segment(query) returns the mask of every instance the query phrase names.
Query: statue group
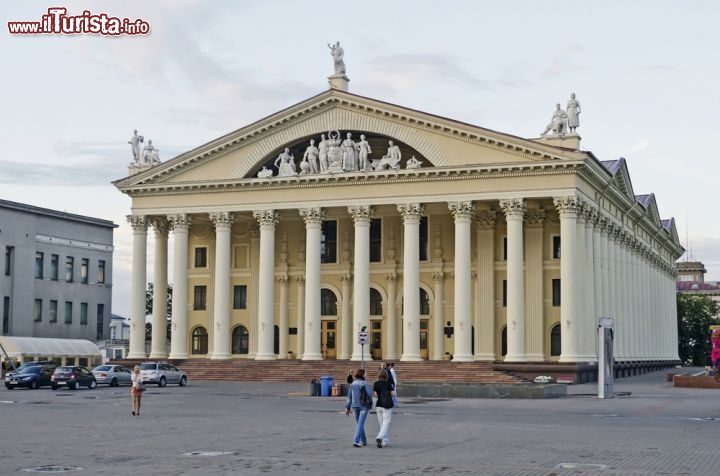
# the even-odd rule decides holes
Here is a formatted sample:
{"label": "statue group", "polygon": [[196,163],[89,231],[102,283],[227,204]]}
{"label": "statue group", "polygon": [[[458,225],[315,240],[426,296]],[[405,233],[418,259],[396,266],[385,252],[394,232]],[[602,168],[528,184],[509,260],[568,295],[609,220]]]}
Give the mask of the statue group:
{"label": "statue group", "polygon": [[152,140],[148,140],[148,144],[141,148],[141,146],[144,142],[144,136],[138,135],[138,131],[134,129],[133,135],[128,142],[131,146],[132,157],[133,161],[131,165],[139,166],[148,165],[155,165],[160,163],[159,150],[152,145]]}
{"label": "statue group", "polygon": [[556,104],[556,109],[554,112],[551,120],[541,135],[545,136],[549,133],[556,135],[563,135],[569,133],[574,134],[579,126],[579,115],[581,111],[580,104],[576,98],[575,93],[572,93],[567,105],[567,111],[563,110],[560,103]]}
{"label": "statue group", "polygon": [[[321,135],[316,147],[316,139],[311,139],[304,152],[302,160],[299,165],[299,171],[297,170],[294,158],[287,147],[278,155],[273,164],[277,171],[277,177],[284,177],[314,174],[332,174],[348,172],[363,172],[389,170],[399,170],[401,166],[402,154],[400,148],[390,140],[386,154],[378,159],[370,159],[372,149],[364,134],[360,134],[360,141],[355,141],[351,132],[346,132],[345,139],[341,139],[341,133],[336,130]],[[422,162],[413,156],[406,164],[406,169],[416,169],[422,166]],[[273,170],[264,166],[257,174],[257,178],[269,178],[273,176]]]}

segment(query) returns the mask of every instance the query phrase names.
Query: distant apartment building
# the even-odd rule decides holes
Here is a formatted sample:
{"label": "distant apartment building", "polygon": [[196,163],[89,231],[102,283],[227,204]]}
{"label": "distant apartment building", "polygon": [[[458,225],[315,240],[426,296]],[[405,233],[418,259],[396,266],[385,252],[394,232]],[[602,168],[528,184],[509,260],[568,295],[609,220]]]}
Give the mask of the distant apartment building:
{"label": "distant apartment building", "polygon": [[715,318],[720,320],[720,283],[714,282],[705,282],[705,275],[707,271],[702,262],[694,261],[684,261],[682,262],[676,262],[676,267],[678,275],[676,286],[677,292],[681,294],[687,294],[702,295],[718,303],[718,311]]}
{"label": "distant apartment building", "polygon": [[107,339],[110,335],[112,280],[113,232],[117,226],[111,221],[42,208],[0,199],[0,271],[0,294],[2,301],[0,335],[99,340]]}

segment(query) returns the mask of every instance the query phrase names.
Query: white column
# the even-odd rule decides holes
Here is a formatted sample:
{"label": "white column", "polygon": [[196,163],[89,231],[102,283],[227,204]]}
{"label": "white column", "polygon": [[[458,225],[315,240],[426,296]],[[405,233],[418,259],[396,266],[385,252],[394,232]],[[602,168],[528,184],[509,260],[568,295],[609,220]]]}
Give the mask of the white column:
{"label": "white column", "polygon": [[544,361],[543,344],[546,339],[546,335],[543,317],[544,313],[544,300],[543,296],[544,286],[543,259],[543,238],[545,214],[545,210],[526,210],[525,215],[525,255],[526,268],[525,277],[526,294],[525,298],[526,326],[526,353],[528,361]]}
{"label": "white column", "polygon": [[579,361],[597,362],[596,344],[597,336],[596,328],[598,317],[595,312],[594,253],[594,216],[596,212],[593,206],[587,203],[583,209],[584,223],[584,230],[579,230],[584,239],[583,252],[579,257],[578,263],[583,277],[582,310],[579,330],[580,334]]}
{"label": "white column", "polygon": [[154,268],[153,291],[152,335],[150,359],[163,359],[167,358],[167,291],[168,281],[167,277],[168,245],[168,220],[162,217],[156,217],[153,221],[153,225],[155,232],[155,245]]}
{"label": "white column", "polygon": [[444,347],[443,343],[444,335],[444,272],[433,273],[434,289],[434,304],[432,352],[431,360],[443,360],[444,356]]}
{"label": "white column", "polygon": [[419,247],[419,229],[420,217],[424,212],[424,208],[420,203],[397,205],[398,210],[402,215],[404,227],[403,264],[403,348],[401,361],[420,361],[419,328]]}
{"label": "white column", "polygon": [[[602,274],[602,241],[600,220],[599,215],[599,211],[595,208],[592,219],[594,224],[593,235],[593,283],[594,303],[594,309],[593,336],[596,336],[596,328],[598,319],[603,316],[602,302],[605,291],[603,287]],[[597,344],[594,344],[591,348],[596,349]],[[597,356],[597,349],[595,353]]]}
{"label": "white column", "polygon": [[301,209],[300,213],[306,225],[306,266],[305,309],[305,327],[304,336],[305,342],[303,360],[322,360],[321,347],[321,328],[320,307],[321,301],[320,297],[321,291],[320,273],[321,265],[321,227],[324,211],[320,208],[313,208],[309,209]]}
{"label": "white column", "polygon": [[577,216],[580,210],[580,202],[576,196],[554,197],[554,203],[560,215],[561,233],[561,307],[560,311],[561,331],[561,353],[559,361],[564,362],[574,362],[578,360],[578,325],[576,321],[578,308],[577,301],[578,297],[577,274],[578,269],[577,260]]}
{"label": "white column", "polygon": [[524,283],[523,230],[523,219],[526,208],[526,202],[522,199],[512,199],[510,200],[500,200],[499,204],[506,216],[507,230],[507,354],[505,358],[505,362],[518,362],[527,360],[525,345]]}
{"label": "white column", "polygon": [[470,226],[471,220],[474,213],[474,205],[469,201],[464,202],[452,202],[447,204],[453,216],[455,225],[455,236],[454,265],[455,269],[454,290],[454,338],[455,346],[453,355],[456,362],[473,361],[472,348],[472,332],[471,305],[472,299],[471,254],[470,249],[471,245]]}
{"label": "white column", "polygon": [[491,361],[495,360],[495,341],[496,336],[495,315],[495,299],[494,238],[497,216],[497,212],[493,210],[485,210],[476,212],[477,228],[477,258],[478,290],[477,294],[479,319],[476,331],[476,360]]}
{"label": "white column", "polygon": [[215,225],[216,241],[214,272],[213,329],[213,349],[210,359],[230,359],[230,260],[231,242],[230,235],[234,218],[231,212],[210,213],[210,218]]}
{"label": "white column", "polygon": [[279,319],[278,323],[279,331],[279,349],[278,358],[287,359],[288,345],[288,286],[289,278],[285,275],[280,277],[277,279],[280,289],[280,298]]}
{"label": "white column", "polygon": [[136,215],[128,215],[127,219],[133,230],[133,248],[131,294],[131,323],[128,359],[143,359],[147,356],[145,348],[145,327],[146,305],[147,254],[147,232],[148,222],[146,216]]}
{"label": "white column", "polygon": [[249,254],[251,279],[250,290],[251,295],[248,299],[255,305],[249,306],[250,316],[250,325],[248,329],[249,337],[249,346],[248,358],[254,359],[257,355],[258,345],[259,314],[260,310],[257,304],[260,300],[260,278],[259,274],[260,266],[260,225],[256,222],[252,222],[248,224],[250,244]]}
{"label": "white column", "polygon": [[[352,332],[354,337],[364,326],[366,331],[370,333],[369,306],[369,238],[370,223],[373,212],[372,206],[365,206],[348,207],[348,213],[352,216],[354,223],[354,270],[353,293],[353,323]],[[362,348],[357,339],[353,337],[353,352],[350,360],[360,361]],[[372,356],[368,353],[366,360],[372,360]]]}
{"label": "white column", "polygon": [[348,274],[340,275],[340,279],[342,283],[342,314],[341,349],[340,360],[347,360],[351,358],[353,346],[353,317],[351,307],[351,287],[353,279],[352,275]]}
{"label": "white column", "polygon": [[258,333],[258,344],[255,360],[274,360],[276,356],[273,351],[274,335],[274,301],[275,229],[278,219],[278,213],[273,210],[253,211],[254,216],[258,221],[260,228],[260,259],[259,268]]}
{"label": "white column", "polygon": [[610,229],[610,222],[605,218],[601,216],[600,221],[601,251],[601,269],[602,291],[601,297],[602,317],[614,317],[611,312],[610,305],[611,286],[609,274],[610,266],[610,259],[609,255],[610,241],[609,233]]}
{"label": "white column", "polygon": [[297,353],[296,355],[298,359],[303,359],[305,344],[304,339],[305,331],[304,333],[305,323],[305,276],[297,276],[298,290],[298,298],[297,321],[296,326],[297,333],[296,337]]}
{"label": "white column", "polygon": [[188,344],[187,301],[187,288],[188,232],[190,224],[190,218],[186,213],[167,216],[172,225],[174,242],[173,247],[173,284],[171,330],[171,342],[170,359],[186,359],[188,355]]}
{"label": "white column", "polygon": [[388,301],[386,305],[387,312],[386,317],[386,325],[384,330],[386,335],[386,347],[385,358],[388,360],[398,360],[397,343],[398,338],[397,333],[397,313],[396,309],[397,289],[397,277],[396,273],[391,273],[386,276],[388,293]]}

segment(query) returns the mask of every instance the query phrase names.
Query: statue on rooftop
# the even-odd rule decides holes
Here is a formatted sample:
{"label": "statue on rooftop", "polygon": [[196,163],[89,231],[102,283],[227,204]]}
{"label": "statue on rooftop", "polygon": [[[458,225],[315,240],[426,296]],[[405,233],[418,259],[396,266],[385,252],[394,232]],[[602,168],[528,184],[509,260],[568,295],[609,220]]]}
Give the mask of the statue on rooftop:
{"label": "statue on rooftop", "polygon": [[545,136],[549,131],[556,135],[561,134],[566,134],[568,127],[568,116],[566,112],[561,108],[561,104],[558,103],[554,112],[550,123],[546,127],[541,136]]}
{"label": "statue on rooftop", "polygon": [[343,59],[344,57],[344,51],[340,44],[338,40],[335,44],[329,42],[328,47],[330,48],[333,59],[334,65],[334,75],[344,75],[346,72],[345,64]]}
{"label": "statue on rooftop", "polygon": [[128,143],[131,145],[131,151],[133,156],[133,160],[135,164],[139,164],[142,162],[141,149],[140,145],[144,140],[143,136],[139,135],[138,134],[137,130],[134,130],[133,135]]}
{"label": "statue on rooftop", "polygon": [[567,104],[568,127],[570,132],[574,133],[576,128],[579,126],[579,115],[581,112],[580,104],[576,97],[575,93],[571,93],[571,96]]}

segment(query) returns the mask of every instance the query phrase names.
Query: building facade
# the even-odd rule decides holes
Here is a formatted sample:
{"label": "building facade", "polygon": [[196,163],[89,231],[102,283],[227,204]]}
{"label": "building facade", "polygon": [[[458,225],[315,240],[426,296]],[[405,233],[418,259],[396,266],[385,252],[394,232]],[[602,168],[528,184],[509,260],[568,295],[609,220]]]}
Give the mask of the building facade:
{"label": "building facade", "polygon": [[52,210],[0,199],[0,244],[3,273],[0,274],[0,292],[3,298],[2,319],[2,334],[7,336],[99,340],[109,337],[112,288],[113,230],[117,226],[110,221]]}
{"label": "building facade", "polygon": [[[597,318],[615,318],[615,357],[621,361],[678,361],[674,261],[682,254],[673,220],[661,221],[653,194],[635,196],[625,159],[600,161],[590,152],[579,150],[580,136],[560,130],[533,140],[517,137],[352,94],[335,85],[329,90],[161,164],[134,170],[114,185],[132,198],[133,270],[129,358],[143,358],[148,233],[154,233],[154,302],[165,302],[166,283],[173,282],[172,335],[169,356],[165,349],[165,313],[153,316],[152,358],[348,359],[441,360],[451,353],[455,361],[554,362],[596,362]],[[368,345],[358,343],[358,332],[368,332]],[[172,257],[168,252],[168,240],[174,240]]]}

